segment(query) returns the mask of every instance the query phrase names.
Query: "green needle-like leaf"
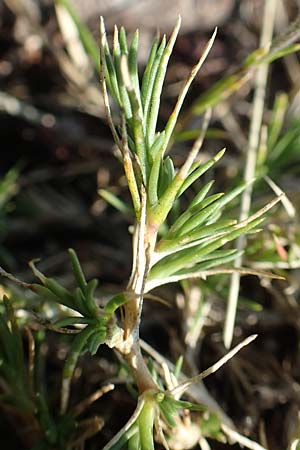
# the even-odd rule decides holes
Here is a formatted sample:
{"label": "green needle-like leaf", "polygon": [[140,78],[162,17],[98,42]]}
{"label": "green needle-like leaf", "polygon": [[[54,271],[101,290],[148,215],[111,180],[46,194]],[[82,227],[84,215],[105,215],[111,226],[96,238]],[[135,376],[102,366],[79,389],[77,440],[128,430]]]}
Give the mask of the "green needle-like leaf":
{"label": "green needle-like leaf", "polygon": [[128,145],[125,116],[122,114],[122,143],[123,161],[124,169],[126,177],[131,196],[136,217],[138,220],[140,213],[141,205],[139,189],[140,182],[138,181],[138,177],[136,174]]}
{"label": "green needle-like leaf", "polygon": [[237,255],[237,251],[234,249],[229,250],[217,250],[208,256],[203,258],[203,262],[196,264],[191,268],[186,268],[178,271],[175,275],[186,275],[187,279],[191,273],[199,272],[223,265],[234,261]]}
{"label": "green needle-like leaf", "polygon": [[231,230],[233,225],[235,225],[237,221],[235,220],[228,220],[224,219],[217,222],[205,226],[188,233],[181,235],[177,238],[167,239],[163,238],[156,246],[156,252],[164,255],[174,253],[174,252],[184,248],[189,244],[195,242],[199,243],[199,240],[210,239],[216,235],[216,233],[225,233]]}
{"label": "green needle-like leaf", "polygon": [[185,180],[177,194],[178,197],[181,196],[184,191],[189,187],[206,172],[221,159],[224,154],[226,150],[222,149],[221,151],[217,153],[217,155],[202,165],[201,165],[200,161],[195,163],[194,164],[191,168],[191,171],[187,179]]}
{"label": "green needle-like leaf", "polygon": [[61,4],[67,10],[77,29],[82,43],[86,51],[90,56],[96,68],[99,70],[100,66],[99,51],[99,47],[96,41],[91,33],[84,23],[80,20],[77,14],[70,1],[66,0],[55,0],[57,4]]}
{"label": "green needle-like leaf", "polygon": [[36,395],[37,410],[37,414],[42,427],[45,431],[46,438],[48,442],[48,445],[54,446],[57,441],[57,430],[54,422],[50,414],[49,410],[48,405],[44,396],[40,391]]}
{"label": "green needle-like leaf", "polygon": [[150,92],[151,95],[152,88],[149,89],[149,85],[150,75],[152,72],[152,67],[154,63],[155,60],[157,60],[157,52],[159,41],[158,36],[154,38],[149,55],[143,77],[141,89],[141,95],[142,103],[144,111],[145,111],[145,102],[148,94],[149,97],[149,92]]}
{"label": "green needle-like leaf", "polygon": [[91,354],[92,356],[96,354],[100,345],[102,345],[105,341],[107,334],[106,324],[101,325],[100,323],[95,326],[95,328],[94,333],[90,335],[87,341],[86,347]]}
{"label": "green needle-like leaf", "polygon": [[164,238],[164,239],[168,240],[172,239],[175,234],[179,229],[192,215],[192,214],[196,211],[192,208],[197,205],[204,199],[211,188],[213,184],[213,180],[204,186],[194,198],[193,200],[189,206],[178,218],[171,227],[170,229]]}
{"label": "green needle-like leaf", "polygon": [[121,55],[127,56],[127,53],[122,53],[120,48],[119,35],[118,29],[115,25],[113,43],[113,61],[116,73],[117,80],[120,96],[121,102],[121,106],[124,112],[126,119],[132,119],[132,112],[128,93],[125,86],[123,79],[121,68]]}
{"label": "green needle-like leaf", "polygon": [[[279,138],[284,122],[285,114],[286,114],[289,102],[288,97],[286,93],[281,92],[276,95],[273,107],[272,108],[272,112],[269,123],[268,130],[268,134],[267,149],[273,149],[275,145]],[[264,164],[264,161],[260,162]]]}
{"label": "green needle-like leaf", "polygon": [[63,299],[58,297],[49,289],[44,286],[37,284],[33,283],[31,287],[32,291],[44,298],[50,300],[48,301],[53,302],[57,304],[61,304],[71,309],[75,309],[73,301],[71,302],[67,300],[64,297]]}
{"label": "green needle-like leaf", "polygon": [[252,221],[246,225],[229,232],[222,236],[217,238],[211,242],[183,250],[168,257],[163,258],[162,260],[152,267],[149,275],[148,280],[152,280],[158,278],[165,278],[181,270],[185,267],[190,267],[204,259],[209,254],[233,240],[242,234],[246,233],[250,230],[259,225],[264,219],[260,217]]}
{"label": "green needle-like leaf", "polygon": [[186,79],[180,92],[175,106],[173,111],[170,116],[165,129],[166,133],[166,140],[164,146],[163,152],[166,150],[168,145],[177,122],[180,111],[188,91],[194,79],[201,68],[207,57],[214,42],[217,33],[217,29],[215,29],[214,33],[206,45],[202,54],[198,62],[192,69],[187,79]]}
{"label": "green needle-like leaf", "polygon": [[83,350],[89,338],[95,331],[94,326],[88,325],[85,329],[78,334],[74,339],[68,356],[64,366],[63,373],[62,383],[61,398],[61,411],[62,415],[66,411],[69,397],[71,380],[79,357]]}
{"label": "green needle-like leaf", "polygon": [[98,281],[97,279],[93,279],[88,282],[88,283],[84,293],[86,306],[88,310],[90,316],[94,317],[98,317],[100,312],[100,310],[96,302],[94,295],[96,289],[98,285]]}
{"label": "green needle-like leaf", "polygon": [[163,223],[170,211],[176,198],[180,188],[181,188],[197,156],[202,145],[209,122],[211,116],[211,112],[209,109],[204,116],[201,134],[195,142],[186,159],[184,163],[176,174],[173,178],[172,181],[165,190],[156,205],[153,206],[148,212],[149,224],[150,222],[152,227],[159,227]]}
{"label": "green needle-like leaf", "polygon": [[199,232],[200,225],[210,220],[212,216],[216,214],[219,210],[241,193],[245,188],[245,183],[236,188],[226,195],[220,194],[216,194],[205,199],[199,202],[199,201],[203,196],[204,192],[207,191],[210,185],[206,185],[203,189],[203,193],[201,190],[197,199],[198,202],[192,202],[193,206],[188,208],[177,220],[166,235],[165,239],[171,240],[175,237],[180,237],[197,228]]}
{"label": "green needle-like leaf", "polygon": [[174,177],[175,173],[173,162],[168,155],[162,163],[159,153],[154,160],[150,174],[149,181],[148,186],[149,184],[148,192],[150,205],[153,206],[157,203],[158,199],[165,191],[172,181]]}
{"label": "green needle-like leaf", "polygon": [[76,287],[74,293],[74,309],[80,312],[81,312],[82,315],[86,316],[90,316],[90,314],[87,307],[85,303],[85,297],[80,287]]}
{"label": "green needle-like leaf", "polygon": [[157,133],[156,137],[149,151],[149,161],[151,165],[154,163],[154,159],[155,160],[157,155],[158,155],[159,153],[161,158],[161,154],[160,152],[165,140],[165,131],[160,132],[162,133]]}
{"label": "green needle-like leaf", "polygon": [[141,98],[139,81],[138,70],[138,52],[139,34],[138,29],[134,34],[129,51],[128,56],[128,65],[130,77],[138,100],[139,101],[141,110],[142,110],[142,107]]}
{"label": "green needle-like leaf", "polygon": [[[163,36],[162,41],[155,55],[155,59],[151,65],[151,68],[147,65],[145,75],[143,81],[143,87],[145,86],[144,90],[142,91],[143,99],[144,112],[145,122],[145,127],[146,125],[148,130],[148,126],[152,101],[153,91],[158,70],[160,64],[165,50],[166,44],[166,36]],[[152,144],[149,139],[148,144],[149,148]],[[148,67],[149,67],[149,73],[147,73]]]}
{"label": "green needle-like leaf", "polygon": [[[201,225],[203,225],[211,216],[213,214],[222,207],[220,200],[220,198],[224,198],[224,193],[220,193],[211,196],[204,200],[203,203],[206,202],[207,206],[200,203],[196,208],[200,211],[190,217],[179,229],[175,235],[175,237],[184,235],[197,228],[199,230]],[[211,206],[210,203],[214,203]]]}
{"label": "green needle-like leaf", "polygon": [[112,315],[119,307],[123,306],[126,302],[130,300],[130,298],[128,298],[123,294],[125,293],[122,293],[118,294],[108,301],[108,302],[104,308],[104,312],[109,315]]}
{"label": "green needle-like leaf", "polygon": [[128,51],[127,38],[125,29],[123,26],[120,28],[120,32],[119,41],[120,45],[121,53],[125,55],[128,55]]}
{"label": "green needle-like leaf", "polygon": [[202,189],[195,195],[193,199],[190,203],[188,207],[188,210],[192,210],[192,208],[202,202],[211,188],[214,183],[214,180],[211,180],[211,181],[204,185]]}
{"label": "green needle-like leaf", "polygon": [[157,122],[160,103],[162,89],[164,81],[168,63],[170,57],[178,34],[180,26],[181,20],[178,16],[177,22],[172,33],[170,38],[164,51],[158,68],[152,92],[150,104],[149,115],[147,121],[147,127],[148,145],[151,146],[154,140]]}
{"label": "green needle-like leaf", "polygon": [[98,193],[105,201],[111,205],[117,210],[121,212],[122,214],[131,216],[132,214],[132,210],[128,205],[128,204],[121,200],[121,199],[111,192],[107,190],[103,189],[98,189]]}
{"label": "green needle-like leaf", "polygon": [[163,416],[167,423],[170,427],[175,427],[176,423],[174,417],[178,414],[177,409],[177,408],[170,397],[165,396],[163,400],[158,404]]}
{"label": "green needle-like leaf", "polygon": [[171,183],[172,182],[175,175],[175,171],[172,159],[168,156],[164,159],[164,160],[161,166],[160,174],[158,182],[158,197],[161,197],[167,188]]}
{"label": "green needle-like leaf", "polygon": [[103,49],[104,53],[105,61],[105,73],[106,81],[110,89],[110,91],[121,108],[122,104],[119,89],[118,81],[116,71],[114,66],[113,61],[106,39],[105,40],[105,44]]}
{"label": "green needle-like leaf", "polygon": [[132,126],[136,151],[142,174],[144,183],[146,183],[147,177],[147,172],[148,164],[146,146],[143,123],[143,116],[141,108],[141,104],[138,98],[131,81],[129,72],[128,63],[126,56],[122,56],[121,63],[121,67],[123,82],[127,90],[132,111]]}
{"label": "green needle-like leaf", "polygon": [[78,285],[81,289],[84,293],[87,285],[87,281],[86,280],[79,261],[77,255],[74,250],[70,248],[68,250],[71,261],[73,271]]}

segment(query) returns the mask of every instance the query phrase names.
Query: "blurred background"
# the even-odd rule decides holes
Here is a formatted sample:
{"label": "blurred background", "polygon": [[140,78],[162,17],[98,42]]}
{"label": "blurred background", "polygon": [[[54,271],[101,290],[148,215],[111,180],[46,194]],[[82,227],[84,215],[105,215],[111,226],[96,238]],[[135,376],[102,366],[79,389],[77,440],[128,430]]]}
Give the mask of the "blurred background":
{"label": "blurred background", "polygon": [[[176,134],[173,151],[177,162],[181,164],[201,124],[201,114],[194,106],[217,81],[231,74],[238,74],[238,79],[214,105],[213,117],[203,151],[204,160],[226,146],[227,152],[213,174],[216,192],[222,191],[241,180],[247,146],[251,113],[254,67],[245,73],[239,70],[246,57],[258,47],[264,4],[264,0],[69,0],[72,12],[62,2],[50,0],[0,0],[0,141],[1,145],[0,182],[0,265],[27,282],[34,280],[27,261],[41,257],[40,269],[50,275],[58,277],[68,285],[72,284],[66,249],[75,248],[88,278],[97,277],[100,281],[99,297],[103,299],[124,287],[130,271],[131,239],[128,229],[133,219],[114,207],[115,197],[107,202],[98,192],[101,188],[125,202],[129,201],[124,174],[106,122],[98,77],[99,16],[104,15],[108,34],[111,38],[114,24],[125,26],[129,33],[140,29],[140,68],[145,65],[153,35],[158,32],[169,34],[180,12],[182,19],[182,26],[169,67],[159,119],[163,125],[171,111],[184,78],[188,75],[216,26],[218,30],[216,41],[185,102],[183,117]],[[219,404],[246,434],[265,443],[269,450],[286,449],[299,431],[300,369],[299,346],[300,339],[299,286],[300,250],[300,230],[297,212],[300,202],[300,64],[298,52],[273,62],[270,69],[264,118],[264,133],[268,134],[261,146],[257,169],[259,177],[267,174],[288,195],[291,209],[278,208],[260,236],[251,239],[245,259],[250,267],[277,271],[287,277],[286,281],[273,283],[247,277],[242,280],[240,306],[234,338],[257,332],[263,337],[227,368],[207,381],[208,388]],[[202,294],[201,301],[208,306],[198,344],[193,350],[193,363],[200,370],[213,363],[222,352],[221,336],[228,289],[228,278],[221,277],[211,282],[166,288],[163,295],[175,308],[167,309],[160,305],[146,303],[142,335],[153,347],[173,361],[186,350],[184,338],[188,321],[193,313],[184,306],[184,296]],[[134,407],[134,401],[122,385],[111,394],[106,404],[109,426],[97,439],[86,444],[86,448],[99,448],[99,442],[105,442],[120,425],[118,418],[122,411],[122,424]],[[90,391],[101,382],[117,376],[117,359],[111,360],[104,349],[84,372],[79,374],[74,395],[80,397],[87,383]],[[274,34],[281,40],[299,41],[299,18],[300,5],[298,0],[279,0]],[[53,389],[58,382],[53,380],[62,364],[57,342],[52,337],[52,344],[47,348],[50,383]],[[268,201],[275,195],[263,179],[255,186],[253,205],[254,210]],[[21,448],[20,442],[2,430],[7,449]],[[230,448],[227,444],[211,442],[212,449]],[[4,423],[13,424],[3,412]]]}

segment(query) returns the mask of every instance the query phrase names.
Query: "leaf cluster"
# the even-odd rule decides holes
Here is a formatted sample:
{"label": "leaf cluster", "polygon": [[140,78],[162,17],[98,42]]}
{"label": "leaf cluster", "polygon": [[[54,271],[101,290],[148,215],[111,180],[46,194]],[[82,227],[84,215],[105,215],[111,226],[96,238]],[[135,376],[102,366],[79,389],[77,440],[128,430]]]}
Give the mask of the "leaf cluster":
{"label": "leaf cluster", "polygon": [[[39,376],[38,363],[38,356],[37,344],[40,339],[38,336],[34,337],[28,328],[26,333],[29,340],[29,358],[24,347],[23,333],[19,326],[10,300],[4,295],[3,302],[4,310],[0,315],[0,371],[1,377],[4,382],[4,392],[0,397],[0,401],[9,406],[15,411],[17,416],[21,416],[24,423],[30,424],[31,434],[31,440],[34,444],[34,450],[55,448],[60,449],[65,448],[66,442],[70,439],[76,428],[76,421],[72,414],[66,414],[61,416],[58,420],[54,420],[49,408],[44,391],[41,387],[41,381]],[[32,353],[34,348],[36,353]]]}

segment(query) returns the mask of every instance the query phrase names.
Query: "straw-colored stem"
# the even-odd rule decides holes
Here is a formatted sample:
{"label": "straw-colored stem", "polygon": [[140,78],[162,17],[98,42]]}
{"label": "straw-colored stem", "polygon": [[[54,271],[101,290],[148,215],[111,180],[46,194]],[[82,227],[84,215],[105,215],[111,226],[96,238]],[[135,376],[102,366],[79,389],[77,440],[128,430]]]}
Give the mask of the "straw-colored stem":
{"label": "straw-colored stem", "polygon": [[[244,179],[247,183],[254,179],[257,154],[257,150],[259,145],[261,128],[264,108],[265,95],[268,72],[268,64],[265,63],[258,66],[255,84],[255,88],[252,117],[250,126],[249,139],[245,169],[244,174]],[[239,293],[240,279],[240,274],[236,270],[231,278],[227,309],[224,328],[223,338],[226,348],[230,348],[232,340]],[[267,0],[265,5],[263,26],[261,36],[261,47],[268,49],[271,43],[275,18],[277,0]],[[240,214],[240,221],[244,221],[249,215],[251,205],[252,185],[250,182],[242,196]],[[246,239],[245,235],[240,235],[237,241],[236,249],[240,253],[246,247]],[[239,253],[235,261],[235,267],[238,268],[242,265],[242,257]]]}

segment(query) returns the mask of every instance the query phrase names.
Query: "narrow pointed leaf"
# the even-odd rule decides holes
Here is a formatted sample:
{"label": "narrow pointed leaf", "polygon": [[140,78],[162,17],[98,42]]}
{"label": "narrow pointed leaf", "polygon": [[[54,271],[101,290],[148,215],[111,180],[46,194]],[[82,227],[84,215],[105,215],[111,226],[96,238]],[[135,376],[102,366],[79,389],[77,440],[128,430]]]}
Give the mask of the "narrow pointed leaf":
{"label": "narrow pointed leaf", "polygon": [[173,111],[170,116],[165,129],[166,131],[166,139],[163,151],[163,154],[167,148],[177,122],[179,114],[187,93],[190,87],[190,86],[206,59],[214,42],[217,31],[216,27],[212,36],[206,45],[196,65],[192,69],[187,79],[186,79],[180,92],[175,106]]}
{"label": "narrow pointed leaf", "polygon": [[[132,113],[130,101],[129,96],[124,83],[121,68],[121,58],[122,54],[120,46],[118,29],[116,26],[114,31],[113,48],[113,61],[116,73],[117,81],[120,95],[121,103],[126,119],[131,119]],[[123,54],[125,57],[124,53]]]}
{"label": "narrow pointed leaf", "polygon": [[242,254],[242,252],[236,253],[238,252],[234,249],[230,251],[224,251],[218,250],[212,253],[211,257],[206,260],[204,257],[204,262],[198,263],[200,264],[195,264],[192,268],[188,269],[183,269],[175,273],[175,275],[181,275],[185,274],[187,279],[191,274],[198,272],[204,271],[210,269],[214,267],[218,267],[224,264],[228,264],[230,262],[234,261],[237,255],[238,254]]}
{"label": "narrow pointed leaf", "polygon": [[245,225],[222,236],[207,244],[201,245],[184,250],[163,259],[158,263],[152,267],[148,279],[163,278],[171,275],[177,272],[187,266],[191,266],[201,261],[206,256],[234,239],[240,235],[245,233],[261,223],[264,219],[260,217]]}
{"label": "narrow pointed leaf", "polygon": [[[150,59],[147,65],[142,85],[143,88],[142,93],[143,97],[144,115],[146,124],[148,125],[149,112],[150,108],[154,85],[157,73],[166,45],[166,36],[163,36],[161,43],[159,46],[152,63],[152,65]],[[153,144],[149,141],[148,144],[150,146]],[[152,52],[151,55],[152,58]]]}
{"label": "narrow pointed leaf", "polygon": [[[177,231],[177,235],[181,235],[196,228],[197,224],[201,224],[213,214],[214,214],[239,195],[245,188],[248,185],[244,183],[237,187],[227,194],[223,195],[212,204],[201,211],[194,218],[193,216]],[[198,204],[196,207],[200,205]]]}
{"label": "narrow pointed leaf", "polygon": [[94,327],[89,325],[74,338],[71,348],[63,369],[62,385],[61,394],[61,413],[65,413],[69,399],[70,387],[71,380],[79,357],[85,346],[88,339],[94,332]]}
{"label": "narrow pointed leaf", "polygon": [[178,193],[178,197],[187,189],[209,169],[214,165],[221,159],[224,154],[226,150],[224,149],[223,149],[219,152],[218,152],[216,156],[212,158],[204,164],[200,165],[200,161],[195,163],[192,167],[191,169],[192,171],[188,177],[183,184]]}
{"label": "narrow pointed leaf", "polygon": [[72,249],[71,248],[68,250],[74,274],[78,285],[81,289],[84,292],[87,285],[87,281],[86,280],[79,261],[76,252]]}
{"label": "narrow pointed leaf", "polygon": [[79,36],[82,43],[86,51],[90,56],[96,68],[99,70],[100,67],[99,50],[98,44],[89,30],[86,26],[79,18],[74,8],[69,0],[56,0],[56,3],[63,5],[68,12],[78,31]]}
{"label": "narrow pointed leaf", "polygon": [[192,230],[199,229],[202,224],[217,210],[221,207],[217,201],[225,195],[223,193],[219,193],[207,198],[206,200],[213,204],[207,206],[203,208],[201,207],[202,203],[196,206],[200,206],[200,211],[190,217],[179,229],[175,235],[175,237],[180,236],[186,234]]}
{"label": "narrow pointed leaf", "polygon": [[103,50],[104,52],[105,70],[106,82],[108,83],[110,90],[111,94],[113,95],[118,104],[122,107],[122,104],[119,89],[116,71],[113,62],[107,42],[106,40],[105,43]]}
{"label": "narrow pointed leaf", "polygon": [[160,177],[159,175],[158,186],[158,197],[162,196],[164,192],[171,183],[175,175],[175,171],[172,159],[168,156],[164,159],[164,160],[161,166]]}
{"label": "narrow pointed leaf", "polygon": [[130,300],[130,299],[129,297],[128,299],[124,293],[120,293],[116,295],[111,299],[108,302],[105,306],[103,311],[109,315],[112,315],[119,307],[123,306],[126,302]]}
{"label": "narrow pointed leaf", "polygon": [[143,121],[143,114],[140,101],[137,96],[130,78],[129,70],[128,65],[128,61],[127,57],[123,55],[121,61],[121,69],[123,82],[128,94],[132,112],[132,118],[131,122],[134,139],[135,148],[143,178],[143,182],[146,184],[148,164],[146,141],[145,140]]}
{"label": "narrow pointed leaf", "polygon": [[85,290],[85,298],[86,306],[89,312],[89,314],[93,317],[98,317],[100,312],[100,310],[95,300],[94,294],[96,289],[98,285],[98,281],[97,279],[93,279],[89,281]]}
{"label": "narrow pointed leaf", "polygon": [[128,65],[130,77],[132,81],[133,86],[141,109],[142,111],[142,107],[140,89],[138,71],[138,50],[139,36],[138,29],[134,34],[129,51],[128,56]]}
{"label": "narrow pointed leaf", "polygon": [[149,139],[148,144],[151,146],[154,140],[160,104],[161,94],[164,80],[169,59],[173,49],[179,30],[181,21],[180,17],[179,17],[170,38],[164,51],[159,65],[155,79],[151,97],[150,105],[149,114],[147,122],[147,128]]}
{"label": "narrow pointed leaf", "polygon": [[167,234],[166,239],[171,239],[182,225],[191,217],[195,210],[192,208],[202,202],[211,188],[213,181],[212,181],[208,183],[199,191],[199,192],[189,206],[186,211],[181,214],[171,227]]}
{"label": "narrow pointed leaf", "polygon": [[125,29],[123,26],[120,28],[119,39],[120,49],[122,54],[127,55],[128,55],[128,49],[126,33]]}
{"label": "narrow pointed leaf", "polygon": [[197,242],[201,239],[210,239],[214,238],[215,234],[225,233],[233,229],[233,225],[237,224],[235,220],[228,220],[224,219],[210,225],[204,227],[198,230],[193,231],[172,239],[163,239],[159,242],[157,246],[156,251],[160,253],[169,253],[180,250],[186,245],[191,243],[195,241]]}
{"label": "narrow pointed leaf", "polygon": [[[150,75],[152,71],[152,67],[154,63],[155,59],[157,59],[157,52],[159,41],[158,37],[155,37],[153,41],[147,61],[147,64],[144,72],[141,89],[141,96],[143,108],[145,108],[145,102],[147,94],[148,93],[149,96],[149,83]],[[151,94],[151,88],[150,90],[150,96]]]}

